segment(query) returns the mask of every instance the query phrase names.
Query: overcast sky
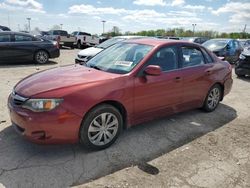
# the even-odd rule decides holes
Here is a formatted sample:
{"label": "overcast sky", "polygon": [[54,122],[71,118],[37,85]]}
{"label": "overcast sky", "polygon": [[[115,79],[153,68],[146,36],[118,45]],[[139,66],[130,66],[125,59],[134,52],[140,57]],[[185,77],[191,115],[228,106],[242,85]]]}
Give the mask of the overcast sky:
{"label": "overcast sky", "polygon": [[70,32],[79,30],[89,32],[93,34],[102,34],[102,20],[106,20],[105,31],[109,31],[114,26],[118,26],[122,32],[129,31],[135,32],[136,31],[156,29],[166,29],[180,27],[192,30],[192,23],[197,24],[196,30],[214,30],[222,32],[242,31],[246,23],[247,25],[247,32],[250,32],[250,0],[161,0],[100,0],[96,1],[92,0],[0,0],[0,25],[10,26],[11,30],[18,30],[18,26],[22,31],[27,23],[26,17],[31,17],[31,28],[38,27],[42,30],[48,30],[54,25],[58,25],[63,24],[63,29],[67,30]]}

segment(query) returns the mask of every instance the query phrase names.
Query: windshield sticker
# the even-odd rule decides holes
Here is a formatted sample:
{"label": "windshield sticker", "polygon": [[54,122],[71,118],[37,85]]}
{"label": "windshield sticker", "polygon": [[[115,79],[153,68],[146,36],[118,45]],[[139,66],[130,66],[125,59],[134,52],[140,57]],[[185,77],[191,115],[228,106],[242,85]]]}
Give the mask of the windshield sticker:
{"label": "windshield sticker", "polygon": [[115,64],[116,65],[129,67],[134,63],[130,61],[116,61]]}

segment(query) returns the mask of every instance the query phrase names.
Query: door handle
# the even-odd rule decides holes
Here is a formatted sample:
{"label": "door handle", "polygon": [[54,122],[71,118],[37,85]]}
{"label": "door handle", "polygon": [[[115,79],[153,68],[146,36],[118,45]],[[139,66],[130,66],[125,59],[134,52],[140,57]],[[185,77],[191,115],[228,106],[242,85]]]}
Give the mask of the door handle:
{"label": "door handle", "polygon": [[206,75],[211,75],[212,73],[212,71],[211,70],[207,70],[206,73]]}
{"label": "door handle", "polygon": [[178,76],[179,77],[175,77],[174,80],[177,82],[179,82],[182,78]]}

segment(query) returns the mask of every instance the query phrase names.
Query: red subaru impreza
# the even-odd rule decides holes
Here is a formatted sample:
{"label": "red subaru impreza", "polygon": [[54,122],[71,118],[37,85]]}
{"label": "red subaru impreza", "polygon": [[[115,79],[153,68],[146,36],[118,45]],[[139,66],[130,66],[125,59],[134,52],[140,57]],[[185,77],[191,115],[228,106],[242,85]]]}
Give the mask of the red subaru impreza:
{"label": "red subaru impreza", "polygon": [[30,140],[37,143],[74,143],[79,142],[92,149],[103,149],[114,143],[122,129],[162,116],[168,115],[195,108],[203,107],[205,111],[211,112],[216,108],[225,95],[229,93],[232,87],[231,68],[229,63],[221,60],[203,47],[197,44],[179,41],[152,39],[138,39],[119,43],[99,53],[84,65],[74,65],[51,69],[29,76],[18,83],[14,88],[8,99],[8,105],[12,122],[17,131]]}

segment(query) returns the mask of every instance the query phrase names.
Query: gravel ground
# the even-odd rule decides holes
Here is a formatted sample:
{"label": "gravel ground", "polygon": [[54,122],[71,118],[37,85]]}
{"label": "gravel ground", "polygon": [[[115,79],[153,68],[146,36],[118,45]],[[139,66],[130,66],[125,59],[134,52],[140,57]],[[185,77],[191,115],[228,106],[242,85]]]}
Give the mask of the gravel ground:
{"label": "gravel ground", "polygon": [[105,150],[95,152],[86,150],[79,145],[61,145],[45,146],[32,144],[18,136],[11,126],[7,108],[7,98],[13,87],[18,81],[28,75],[45,69],[74,63],[74,58],[78,50],[63,49],[59,58],[52,61],[47,65],[40,66],[33,64],[11,65],[0,65],[0,72],[0,183],[0,187],[67,187],[71,186],[82,187],[205,187],[250,187],[250,124],[249,120],[250,100],[250,78],[239,79],[234,76],[234,84],[231,92],[213,113],[205,113],[199,110],[193,110],[139,125],[124,132],[113,146]]}

